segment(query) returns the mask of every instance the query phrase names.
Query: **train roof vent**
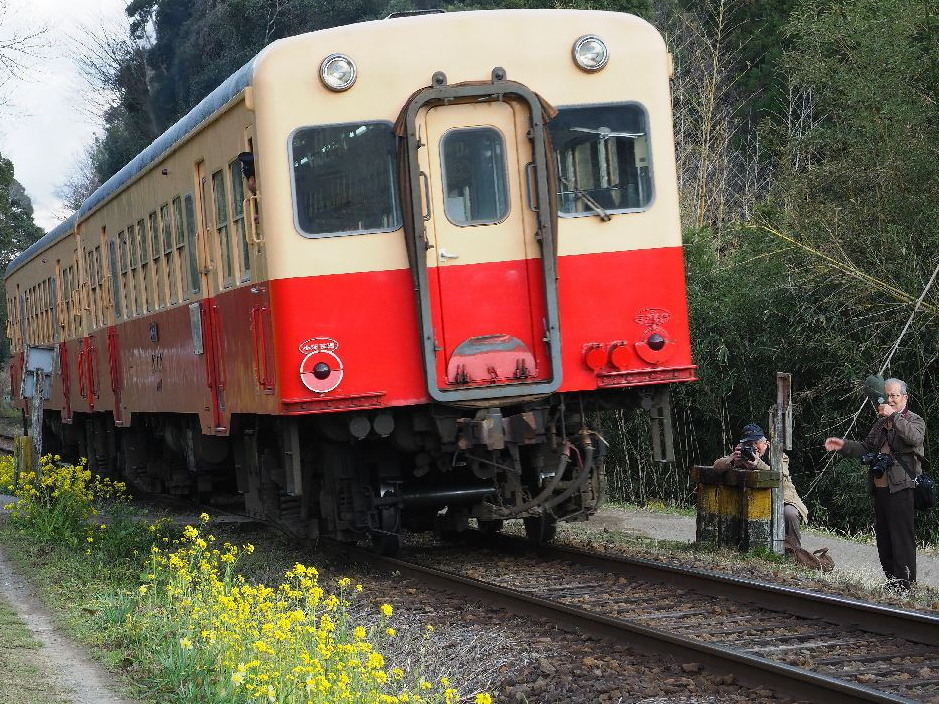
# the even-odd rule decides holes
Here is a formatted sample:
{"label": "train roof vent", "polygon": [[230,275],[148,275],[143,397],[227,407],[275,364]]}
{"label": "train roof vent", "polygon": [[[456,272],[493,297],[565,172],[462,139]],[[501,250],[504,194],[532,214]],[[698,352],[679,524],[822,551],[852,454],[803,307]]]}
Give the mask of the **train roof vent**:
{"label": "train roof vent", "polygon": [[426,9],[424,10],[403,11],[390,13],[385,19],[390,19],[430,14],[442,13],[446,10],[438,9]]}

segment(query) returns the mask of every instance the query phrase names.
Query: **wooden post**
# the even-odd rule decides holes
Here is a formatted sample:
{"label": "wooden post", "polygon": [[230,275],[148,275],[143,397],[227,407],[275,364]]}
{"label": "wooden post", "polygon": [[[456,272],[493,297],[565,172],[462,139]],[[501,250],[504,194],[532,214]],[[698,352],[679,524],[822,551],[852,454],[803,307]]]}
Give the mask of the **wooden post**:
{"label": "wooden post", "polygon": [[694,466],[692,470],[692,479],[697,485],[696,543],[712,543],[744,552],[758,548],[772,549],[772,492],[779,486],[780,474],[775,471],[765,471],[736,468],[718,469],[707,466]]}
{"label": "wooden post", "polygon": [[33,459],[31,438],[25,435],[14,438],[14,485],[18,485],[20,476],[25,472],[31,471],[33,467]]}
{"label": "wooden post", "polygon": [[[781,475],[783,466],[783,450],[792,450],[792,415],[791,392],[791,373],[776,372],[777,390],[776,404],[770,409],[770,426],[772,430],[770,449],[770,466]],[[785,551],[785,531],[783,493],[782,480],[773,491],[772,504],[772,540],[774,553],[781,554]]]}

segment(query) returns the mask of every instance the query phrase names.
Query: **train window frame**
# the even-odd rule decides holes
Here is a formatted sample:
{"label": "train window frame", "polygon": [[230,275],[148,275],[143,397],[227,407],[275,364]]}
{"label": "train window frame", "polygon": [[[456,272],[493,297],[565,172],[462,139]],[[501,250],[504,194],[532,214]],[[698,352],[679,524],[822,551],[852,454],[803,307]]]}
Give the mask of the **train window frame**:
{"label": "train window frame", "polygon": [[181,195],[177,195],[171,200],[174,229],[174,249],[173,256],[174,264],[172,268],[173,275],[177,276],[177,281],[180,293],[180,301],[189,301],[190,293],[187,286],[186,259],[185,247],[186,243],[184,219],[183,200]]}
{"label": "train window frame", "polygon": [[118,259],[118,242],[115,237],[108,240],[108,259],[112,284],[111,291],[112,303],[115,319],[119,320],[123,319],[122,309],[123,309],[121,298],[122,294],[120,282],[120,273]]}
{"label": "train window frame", "polygon": [[160,207],[161,235],[164,276],[166,281],[168,306],[176,305],[179,301],[177,293],[177,284],[174,262],[175,249],[174,245],[175,237],[173,228],[174,224],[170,203],[165,201]]}
{"label": "train window frame", "polygon": [[189,296],[200,296],[202,287],[201,283],[197,249],[198,217],[196,211],[194,194],[190,192],[183,197],[184,222],[188,268],[186,286]]}
{"label": "train window frame", "polygon": [[239,283],[245,283],[251,281],[251,271],[250,248],[247,236],[247,224],[245,215],[246,203],[244,183],[241,162],[236,159],[229,163],[229,181],[232,210],[231,214],[234,233],[238,242]]}
{"label": "train window frame", "polygon": [[[341,123],[306,125],[294,129],[288,137],[288,155],[290,167],[290,180],[295,228],[300,235],[310,239],[399,232],[403,226],[403,215],[401,210],[398,177],[398,162],[396,140],[393,123],[385,120],[367,120]],[[344,134],[349,135],[346,140],[356,137],[359,131],[379,127],[386,128],[388,139],[386,168],[378,172],[386,179],[387,193],[380,192],[376,202],[387,199],[386,203],[391,208],[376,215],[384,221],[381,226],[369,227],[346,227],[339,229],[310,230],[305,227],[301,213],[301,195],[298,189],[298,171],[304,162],[302,158],[298,158],[298,136],[317,131],[338,131],[332,141],[346,141],[339,138]],[[328,193],[324,189],[308,188],[304,192],[320,198],[341,197],[344,194]],[[341,183],[344,176],[355,176],[354,172],[350,170],[342,174],[330,174],[328,183]],[[358,163],[367,160],[376,161],[376,149],[365,149]],[[361,208],[352,210],[356,214],[361,214]],[[321,183],[328,180],[320,176]],[[355,182],[355,178],[349,178],[348,182]],[[341,205],[346,205],[351,200],[346,200]],[[306,164],[310,164],[308,152]],[[316,167],[311,166],[315,176]]]}
{"label": "train window frame", "polygon": [[161,266],[162,255],[160,243],[161,241],[161,231],[158,213],[155,209],[148,214],[148,226],[150,237],[152,266],[151,271],[155,289],[154,302],[156,309],[161,309],[166,307],[167,303],[167,298],[164,285]]}
{"label": "train window frame", "polygon": [[[656,200],[655,173],[652,152],[651,120],[646,106],[636,101],[582,104],[556,106],[559,114],[548,123],[552,141],[554,164],[558,178],[558,215],[561,219],[644,212],[652,208]],[[609,139],[623,137],[612,146],[622,143],[624,151],[632,150],[635,181],[622,186],[623,181],[629,174],[615,174],[621,178],[617,183],[603,184],[604,177],[611,178],[610,170],[604,175],[599,168],[593,174],[598,182],[586,185],[579,181],[576,173],[573,179],[565,178],[570,166],[565,162],[562,151],[567,142],[560,138],[560,127],[564,119],[576,111],[612,112],[617,110],[633,112],[632,119],[638,119],[640,128],[627,136],[626,130],[607,130],[606,135],[616,131],[612,136],[603,136],[601,129],[586,127],[579,131],[589,134],[593,132],[602,136],[592,142],[585,139],[580,146],[596,146],[596,162],[616,161],[616,171],[623,170],[624,153],[611,161],[606,154],[601,160],[599,147],[604,144],[609,152]],[[631,204],[630,186],[635,186],[635,202]],[[643,137],[641,150],[636,150],[639,136]],[[636,162],[641,156],[645,163],[640,166]],[[617,197],[623,200],[619,203],[614,202]]]}
{"label": "train window frame", "polygon": [[[440,164],[444,204],[444,212],[448,220],[457,227],[469,227],[502,223],[510,215],[512,206],[507,157],[508,143],[502,131],[491,125],[475,125],[463,127],[454,127],[447,130],[439,141],[440,154],[438,155]],[[496,164],[495,158],[489,164],[498,181],[501,173],[501,185],[502,211],[495,217],[475,218],[467,217],[467,206],[473,207],[472,203],[477,199],[471,198],[467,185],[451,188],[452,170],[450,166],[457,163],[453,155],[447,156],[447,149],[452,136],[469,136],[474,133],[489,133],[498,136],[499,158],[500,164]],[[463,219],[455,218],[458,201],[463,213]],[[471,153],[479,155],[480,151],[477,147],[471,149]],[[494,194],[498,207],[499,194]],[[496,173],[495,168],[501,164],[501,169]],[[457,192],[455,196],[449,195],[452,191]]]}
{"label": "train window frame", "polygon": [[151,253],[151,247],[149,235],[146,226],[145,220],[142,218],[137,221],[137,235],[139,239],[140,253],[140,264],[139,268],[142,290],[142,312],[147,313],[153,311],[153,287],[151,283],[151,267],[149,266]]}
{"label": "train window frame", "polygon": [[215,230],[218,237],[219,255],[222,266],[222,288],[229,288],[233,286],[235,278],[234,259],[230,237],[229,216],[230,210],[227,195],[226,181],[225,173],[226,169],[222,168],[213,172],[211,176],[211,187],[213,203]]}

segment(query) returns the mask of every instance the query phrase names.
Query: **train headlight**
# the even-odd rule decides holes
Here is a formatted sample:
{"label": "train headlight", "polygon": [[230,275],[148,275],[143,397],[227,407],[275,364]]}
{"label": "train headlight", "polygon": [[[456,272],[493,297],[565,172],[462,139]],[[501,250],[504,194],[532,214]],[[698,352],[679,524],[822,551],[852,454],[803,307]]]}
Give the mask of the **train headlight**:
{"label": "train headlight", "polygon": [[321,64],[320,75],[322,83],[329,89],[337,92],[347,90],[354,84],[357,74],[356,66],[353,60],[347,56],[336,53],[326,57]]}
{"label": "train headlight", "polygon": [[577,65],[582,69],[589,72],[599,71],[607,64],[609,57],[608,49],[604,41],[599,37],[595,35],[584,35],[578,39],[573,46],[573,57]]}

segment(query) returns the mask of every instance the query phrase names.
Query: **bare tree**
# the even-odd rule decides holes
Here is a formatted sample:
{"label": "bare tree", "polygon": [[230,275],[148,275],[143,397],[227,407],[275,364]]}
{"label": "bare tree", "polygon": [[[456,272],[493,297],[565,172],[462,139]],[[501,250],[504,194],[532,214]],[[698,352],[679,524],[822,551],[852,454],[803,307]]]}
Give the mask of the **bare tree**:
{"label": "bare tree", "polygon": [[735,29],[729,22],[731,3],[727,0],[718,0],[711,11],[679,9],[673,6],[660,21],[676,60],[673,86],[677,159],[683,221],[689,225],[719,227],[724,224],[750,219],[755,198],[767,188],[771,174],[759,161],[759,134],[741,115],[742,100],[735,86],[743,75],[739,60],[740,48],[730,46],[729,38]]}
{"label": "bare tree", "polygon": [[[76,36],[72,37],[72,50],[77,65],[89,88],[80,109],[103,127],[109,123],[113,114],[128,104],[135,106],[152,126],[153,118],[147,98],[149,75],[146,67],[145,54],[152,41],[147,31],[134,32],[128,18],[123,24],[103,25],[81,28]],[[59,185],[57,192],[65,208],[74,211],[101,185],[97,164],[102,142],[96,134],[92,142],[86,145],[63,183]]]}
{"label": "bare tree", "polygon": [[146,31],[133,32],[129,18],[123,25],[85,27],[72,40],[75,60],[90,89],[90,97],[85,106],[91,117],[104,121],[108,113],[122,102],[133,105],[149,114],[147,95],[149,91],[149,73],[146,66],[146,53],[152,45],[152,36]]}
{"label": "bare tree", "polygon": [[100,142],[97,135],[90,144],[86,145],[67,177],[65,182],[58,186],[55,194],[62,199],[63,207],[69,212],[61,214],[64,219],[69,213],[78,210],[82,203],[101,185],[95,167],[95,156]]}
{"label": "bare tree", "polygon": [[0,0],[0,108],[9,105],[8,92],[5,88],[9,81],[26,78],[29,63],[41,58],[45,43],[43,39],[49,28],[43,26],[20,26],[10,20],[11,14],[8,9],[8,0]]}

